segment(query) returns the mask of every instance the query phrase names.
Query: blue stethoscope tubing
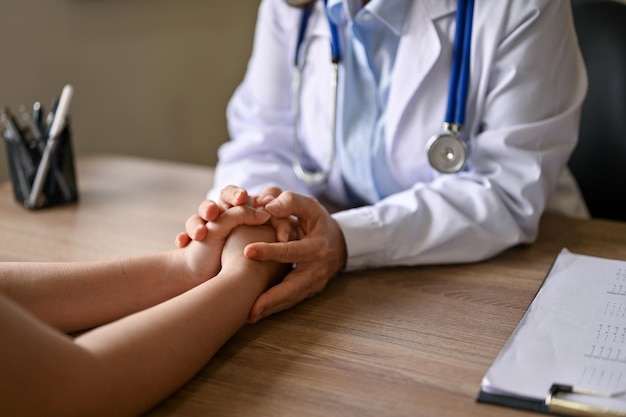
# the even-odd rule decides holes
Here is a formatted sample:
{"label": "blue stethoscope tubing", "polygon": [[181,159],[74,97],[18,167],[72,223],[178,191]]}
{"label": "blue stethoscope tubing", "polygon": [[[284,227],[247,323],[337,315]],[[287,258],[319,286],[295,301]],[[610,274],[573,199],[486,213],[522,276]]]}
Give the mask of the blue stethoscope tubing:
{"label": "blue stethoscope tubing", "polygon": [[443,132],[430,138],[427,144],[427,151],[429,162],[433,168],[442,173],[454,173],[460,171],[465,166],[468,156],[468,146],[461,135],[461,131],[465,122],[466,108],[469,85],[472,28],[474,4],[474,0],[459,0],[457,4],[455,37],[447,107],[443,127]]}
{"label": "blue stethoscope tubing", "polygon": [[[472,26],[474,5],[474,0],[458,0],[457,5],[455,34],[452,65],[450,77],[447,106],[443,126],[443,132],[430,138],[427,144],[427,153],[429,162],[433,168],[442,173],[454,173],[460,171],[466,165],[468,154],[468,147],[460,133],[464,124],[469,86]],[[335,155],[336,139],[336,130],[339,66],[342,56],[337,25],[327,16],[331,37],[330,42],[332,73],[331,87],[333,92],[332,104],[331,143],[327,168],[319,171],[309,171],[303,167],[301,145],[299,137],[299,122],[301,110],[301,80],[305,62],[306,50],[301,50],[305,44],[306,29],[316,2],[312,2],[303,8],[296,46],[294,62],[295,67],[294,84],[295,97],[294,104],[295,113],[294,134],[294,158],[292,164],[293,170],[297,177],[307,185],[324,185],[328,181]],[[325,11],[327,0],[323,0]]]}
{"label": "blue stethoscope tubing", "polygon": [[473,10],[474,0],[460,0],[457,11],[457,27],[455,35],[454,50],[454,57],[452,65],[448,98],[448,105],[445,118],[446,123],[464,125],[468,89],[469,85],[470,61]]}
{"label": "blue stethoscope tubing", "polygon": [[[298,67],[299,63],[300,52],[303,45],[307,26],[308,28],[308,22],[314,8],[315,2],[312,2],[305,6],[301,18],[294,60],[294,64]],[[327,16],[331,37],[331,62],[338,64],[341,60],[342,56],[337,25]],[[323,0],[325,7],[327,4],[327,0]]]}

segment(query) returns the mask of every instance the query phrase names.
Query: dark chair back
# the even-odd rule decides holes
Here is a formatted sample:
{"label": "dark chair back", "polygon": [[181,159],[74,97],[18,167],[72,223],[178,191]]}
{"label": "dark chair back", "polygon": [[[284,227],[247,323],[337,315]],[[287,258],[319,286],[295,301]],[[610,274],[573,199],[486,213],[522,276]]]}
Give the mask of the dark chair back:
{"label": "dark chair back", "polygon": [[569,166],[579,185],[592,217],[626,220],[626,4],[618,1],[576,1],[572,2],[574,20],[580,46],[587,70],[589,84],[588,93],[582,108],[579,142],[570,159]]}

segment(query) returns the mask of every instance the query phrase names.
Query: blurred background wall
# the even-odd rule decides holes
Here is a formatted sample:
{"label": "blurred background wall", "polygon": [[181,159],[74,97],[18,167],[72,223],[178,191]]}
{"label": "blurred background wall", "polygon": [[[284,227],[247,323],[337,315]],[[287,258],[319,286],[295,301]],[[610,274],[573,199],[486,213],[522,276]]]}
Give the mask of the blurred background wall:
{"label": "blurred background wall", "polygon": [[[242,78],[250,51],[259,0],[231,1],[191,0],[0,0],[0,106],[8,106],[15,114],[22,103],[30,108],[35,101],[40,101],[48,109],[53,98],[58,96],[66,83],[75,86],[71,109],[74,152],[79,155],[108,152],[203,164],[215,165],[217,147],[227,139],[225,110],[228,99]],[[0,149],[0,182],[9,178],[4,142]]]}

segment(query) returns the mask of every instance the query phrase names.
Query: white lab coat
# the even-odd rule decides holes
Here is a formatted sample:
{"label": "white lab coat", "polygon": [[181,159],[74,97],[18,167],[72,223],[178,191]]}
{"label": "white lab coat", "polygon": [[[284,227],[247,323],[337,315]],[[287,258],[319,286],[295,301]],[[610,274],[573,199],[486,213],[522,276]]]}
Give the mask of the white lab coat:
{"label": "white lab coat", "polygon": [[[580,109],[588,84],[574,29],[568,0],[476,0],[472,41],[471,76],[465,129],[471,134],[469,170],[453,175],[438,174],[427,162],[426,143],[432,135],[440,132],[446,105],[455,23],[456,0],[416,0],[411,6],[396,57],[385,122],[386,153],[391,171],[406,190],[368,206],[349,208],[336,160],[327,190],[322,195],[342,210],[333,214],[344,234],[348,251],[347,269],[399,265],[469,262],[488,258],[516,244],[532,242],[537,236],[539,219],[552,195],[565,214],[586,215],[583,201],[565,166],[577,140]],[[309,195],[317,192],[304,186],[293,174],[293,96],[291,88],[295,44],[301,10],[288,7],[283,0],[263,0],[260,6],[253,51],[244,81],[234,94],[227,111],[231,141],[220,147],[215,184],[208,197],[216,199],[221,188],[229,184],[244,186],[254,195],[269,184]],[[309,24],[309,41],[302,99],[303,106],[301,139],[310,159],[326,167],[331,128],[331,107],[329,29],[319,1]]]}

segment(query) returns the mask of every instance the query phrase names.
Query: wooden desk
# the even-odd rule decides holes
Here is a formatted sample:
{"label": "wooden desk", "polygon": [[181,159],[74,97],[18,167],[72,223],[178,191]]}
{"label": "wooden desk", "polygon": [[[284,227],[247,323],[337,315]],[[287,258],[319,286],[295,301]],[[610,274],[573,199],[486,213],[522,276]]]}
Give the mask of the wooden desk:
{"label": "wooden desk", "polygon": [[[543,220],[540,237],[534,245],[514,248],[487,262],[469,265],[396,268],[345,274],[334,279],[325,292],[288,311],[242,329],[193,380],[147,414],[151,416],[321,416],[528,416],[534,414],[475,402],[482,377],[514,329],[559,251],[564,246],[575,252],[626,259],[626,224],[606,221],[582,221],[547,215]],[[31,212],[14,203],[10,188],[5,184],[0,189],[0,260],[63,260],[104,258],[172,248],[175,235],[203,197],[212,179],[210,168],[122,157],[91,157],[78,160],[80,204]]]}
{"label": "wooden desk", "polygon": [[14,201],[10,183],[0,185],[0,260],[86,260],[135,254],[174,248],[174,239],[177,233],[183,230],[186,218],[194,213],[212,182],[212,172],[210,168],[176,163],[118,156],[82,157],[77,163],[80,203],[31,211],[27,210]]}

